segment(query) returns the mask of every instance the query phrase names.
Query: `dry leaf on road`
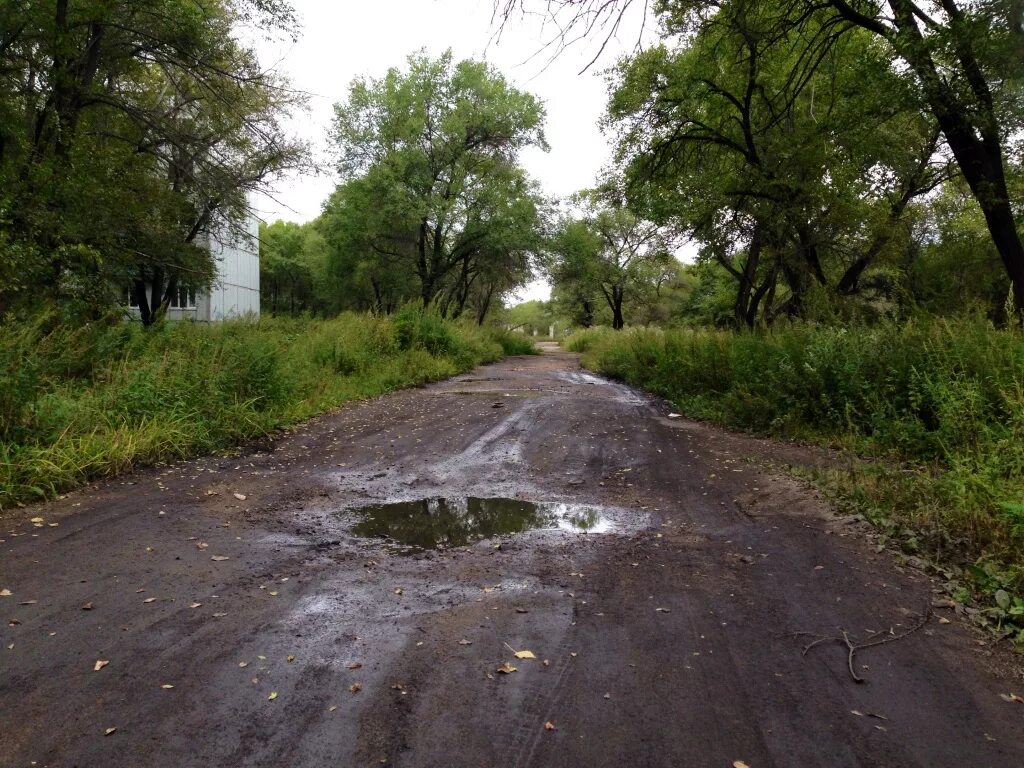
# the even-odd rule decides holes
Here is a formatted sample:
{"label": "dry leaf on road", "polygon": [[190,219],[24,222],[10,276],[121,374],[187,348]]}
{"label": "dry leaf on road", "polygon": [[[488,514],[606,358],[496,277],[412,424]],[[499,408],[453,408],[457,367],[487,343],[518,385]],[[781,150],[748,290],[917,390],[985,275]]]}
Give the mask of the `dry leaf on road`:
{"label": "dry leaf on road", "polygon": [[99,671],[109,664],[109,660],[97,660],[94,665],[94,671]]}

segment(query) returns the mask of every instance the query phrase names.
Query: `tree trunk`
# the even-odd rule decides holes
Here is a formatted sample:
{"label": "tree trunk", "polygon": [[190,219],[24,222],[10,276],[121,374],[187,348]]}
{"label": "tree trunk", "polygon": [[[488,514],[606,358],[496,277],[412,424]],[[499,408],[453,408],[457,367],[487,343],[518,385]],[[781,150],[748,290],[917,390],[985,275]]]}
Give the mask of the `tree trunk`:
{"label": "tree trunk", "polygon": [[584,299],[581,303],[582,312],[581,319],[581,325],[585,328],[589,328],[593,326],[594,316],[594,312],[592,304],[589,299]]}
{"label": "tree trunk", "polygon": [[[969,104],[953,90],[940,73],[914,15],[914,5],[906,0],[888,0],[898,31],[896,42],[899,54],[907,60],[922,86],[923,93],[945,136],[955,159],[983,213],[991,237],[1011,281],[1016,313],[1021,317],[1024,312],[1024,245],[1017,230],[1007,188],[1002,144],[992,97],[969,40],[961,39],[956,48],[956,57],[977,103]],[[959,13],[951,0],[942,3],[954,22]]]}
{"label": "tree trunk", "polygon": [[612,326],[614,330],[621,330],[624,326],[624,319],[622,310],[623,298],[623,288],[620,284],[612,287],[612,303],[613,321]]}

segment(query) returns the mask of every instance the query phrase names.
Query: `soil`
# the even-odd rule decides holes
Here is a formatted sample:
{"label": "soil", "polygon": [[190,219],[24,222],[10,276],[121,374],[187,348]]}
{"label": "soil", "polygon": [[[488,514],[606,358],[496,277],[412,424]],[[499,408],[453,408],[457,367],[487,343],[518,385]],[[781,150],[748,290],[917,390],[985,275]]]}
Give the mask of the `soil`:
{"label": "soil", "polygon": [[[587,766],[969,767],[1016,768],[1024,764],[1024,703],[1003,697],[1024,692],[1018,658],[981,636],[945,607],[928,577],[877,551],[860,525],[838,516],[814,492],[776,468],[778,464],[827,461],[815,451],[739,436],[670,416],[667,405],[581,370],[576,357],[548,345],[543,356],[511,358],[445,382],[348,406],[245,452],[142,470],[6,517],[0,535],[0,666],[0,766],[409,766],[422,767]],[[358,507],[436,497],[502,498],[600,507],[616,523],[600,534],[547,528],[487,538],[465,546],[399,553],[387,540],[354,536]],[[855,643],[903,635],[902,639],[862,649],[853,657],[854,681],[845,642],[812,642],[845,634]]]}

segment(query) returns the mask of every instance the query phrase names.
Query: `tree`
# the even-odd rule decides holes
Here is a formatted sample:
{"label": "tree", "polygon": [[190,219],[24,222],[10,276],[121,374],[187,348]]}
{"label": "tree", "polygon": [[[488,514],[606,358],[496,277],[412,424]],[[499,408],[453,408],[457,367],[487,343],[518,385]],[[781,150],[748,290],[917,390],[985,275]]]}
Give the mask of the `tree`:
{"label": "tree", "polygon": [[[654,9],[674,20],[677,27],[693,30],[718,8],[764,4],[777,9],[770,36],[796,31],[801,47],[794,75],[806,85],[832,45],[857,30],[868,32],[883,44],[894,68],[907,67],[913,74],[918,93],[936,121],[967,184],[982,212],[990,236],[1011,281],[1016,311],[1024,314],[1024,247],[1007,181],[1007,142],[1021,127],[1020,79],[1024,65],[1024,30],[1017,2],[965,2],[938,0],[923,7],[913,0],[800,0],[741,2],[735,0],[710,6],[694,0],[659,0]],[[618,25],[628,7],[640,4],[633,0],[553,0],[540,6],[540,12],[562,17],[560,27],[575,35]],[[530,0],[495,0],[496,16],[506,24],[516,12],[532,7]]]}
{"label": "tree", "polygon": [[606,302],[611,312],[613,329],[619,330],[625,326],[624,305],[627,298],[641,300],[646,293],[661,285],[674,260],[670,253],[671,243],[663,231],[652,223],[643,221],[623,206],[602,204],[596,195],[590,194],[578,199],[585,205],[585,214],[580,218],[567,217],[562,223],[552,240],[550,247],[553,257],[552,278],[555,285],[575,284],[580,296],[596,291]]}
{"label": "tree", "polygon": [[[778,21],[761,5],[732,4],[707,17],[682,48],[655,47],[620,64],[609,106],[609,122],[617,131],[617,157],[623,168],[630,205],[642,214],[679,230],[703,244],[702,257],[716,261],[736,281],[734,324],[751,328],[760,317],[803,314],[804,298],[814,283],[842,294],[856,294],[861,274],[884,252],[910,200],[929,191],[946,177],[946,163],[935,160],[938,131],[914,102],[912,85],[891,69],[868,35],[848,35],[827,49],[828,56],[805,73],[811,82],[802,82],[799,45],[786,34],[769,34]],[[786,289],[776,302],[776,284],[781,279]],[[665,35],[682,33],[668,20]]]}
{"label": "tree", "polygon": [[[517,164],[518,152],[528,146],[546,147],[542,130],[544,110],[534,97],[513,88],[487,64],[471,61],[454,62],[450,51],[434,61],[422,53],[409,57],[407,72],[392,69],[383,79],[354,81],[347,101],[336,106],[335,136],[345,203],[334,211],[348,220],[342,227],[351,246],[374,254],[373,261],[390,269],[411,270],[418,278],[420,299],[425,306],[436,302],[443,311],[460,314],[482,274],[526,277],[518,266],[535,243],[541,205],[536,188]],[[505,270],[496,268],[501,259],[511,262]]]}
{"label": "tree", "polygon": [[282,313],[293,314],[323,310],[325,303],[322,295],[326,260],[326,244],[321,234],[310,224],[302,225],[291,222],[278,221],[260,228],[260,285],[262,306],[272,314]]}
{"label": "tree", "polygon": [[[76,295],[95,307],[120,300],[122,287],[131,284],[146,324],[159,317],[180,284],[203,288],[215,274],[212,256],[197,243],[213,229],[228,229],[244,213],[246,192],[260,189],[270,174],[300,164],[304,147],[284,137],[279,118],[300,100],[272,75],[261,71],[253,54],[235,40],[232,27],[243,21],[270,31],[289,31],[295,22],[289,6],[276,0],[46,0],[14,0],[0,9],[0,223],[4,250],[0,257],[0,309],[45,288],[60,301]],[[152,287],[153,304],[147,302],[146,284]]]}

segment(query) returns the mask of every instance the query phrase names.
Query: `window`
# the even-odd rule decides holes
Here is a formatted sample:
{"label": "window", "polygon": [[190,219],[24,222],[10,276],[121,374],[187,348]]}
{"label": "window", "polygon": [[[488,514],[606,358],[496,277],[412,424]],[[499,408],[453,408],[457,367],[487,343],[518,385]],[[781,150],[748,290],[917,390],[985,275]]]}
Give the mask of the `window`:
{"label": "window", "polygon": [[192,309],[196,308],[196,296],[194,290],[179,286],[175,294],[171,296],[170,308],[177,309]]}

